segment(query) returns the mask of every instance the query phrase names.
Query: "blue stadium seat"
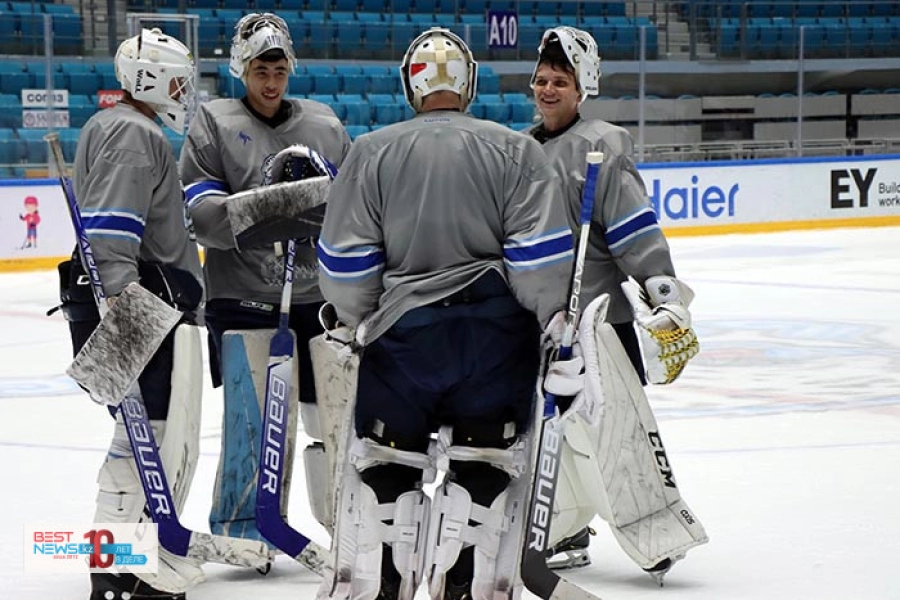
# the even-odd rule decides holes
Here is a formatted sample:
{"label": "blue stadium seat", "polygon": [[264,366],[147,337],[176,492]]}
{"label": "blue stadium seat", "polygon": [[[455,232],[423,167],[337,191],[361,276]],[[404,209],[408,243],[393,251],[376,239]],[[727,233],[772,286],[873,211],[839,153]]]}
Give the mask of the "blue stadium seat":
{"label": "blue stadium seat", "polygon": [[306,73],[313,75],[333,75],[335,71],[334,67],[329,64],[316,63],[312,64],[306,64]]}
{"label": "blue stadium seat", "polygon": [[397,103],[391,104],[382,104],[374,105],[372,110],[375,123],[384,125],[399,122],[404,120],[404,108],[405,104]]}
{"label": "blue stadium seat", "polygon": [[34,87],[34,79],[32,74],[22,71],[17,72],[10,72],[0,73],[0,94],[14,94],[19,95],[22,89]]}
{"label": "blue stadium seat", "polygon": [[388,51],[390,47],[391,24],[386,22],[380,23],[366,23],[365,30],[365,45],[366,49],[375,52],[376,57],[382,53],[378,51]]}
{"label": "blue stadium seat", "polygon": [[392,104],[396,102],[394,94],[388,93],[371,93],[371,92],[367,94],[366,99],[369,103],[369,104],[373,106],[385,104]]}
{"label": "blue stadium seat", "polygon": [[477,83],[477,90],[479,94],[498,94],[500,91],[500,76],[488,73],[482,73],[480,71]]}
{"label": "blue stadium seat", "polygon": [[333,74],[324,74],[318,73],[316,74],[311,74],[310,76],[313,82],[313,92],[316,94],[322,94],[335,95],[341,91],[341,80],[340,76]]}
{"label": "blue stadium seat", "polygon": [[348,125],[361,125],[368,126],[371,122],[371,116],[372,112],[369,103],[361,99],[358,100],[342,102],[345,107],[345,123]]}
{"label": "blue stadium seat", "polygon": [[70,163],[74,160],[80,129],[75,127],[68,128],[63,128],[58,130],[60,145],[62,149],[65,160]]}
{"label": "blue stadium seat", "polygon": [[295,74],[290,76],[289,75],[288,88],[291,94],[307,95],[314,92],[314,85],[312,77],[306,74]]}
{"label": "blue stadium seat", "polygon": [[532,121],[536,113],[535,106],[532,102],[526,102],[524,103],[515,103],[509,104],[510,108],[510,120],[517,122]]}
{"label": "blue stadium seat", "polygon": [[379,76],[377,75],[368,76],[368,88],[371,93],[380,94],[393,94],[400,91],[399,82],[399,75],[388,74]]}
{"label": "blue stadium seat", "polygon": [[358,10],[359,4],[359,0],[334,0],[333,10],[337,12],[354,12]]}
{"label": "blue stadium seat", "polygon": [[369,132],[370,130],[369,125],[348,125],[344,128],[351,139],[351,140],[355,140],[359,136]]}
{"label": "blue stadium seat", "polygon": [[367,78],[361,74],[346,74],[341,76],[341,92],[348,94],[364,94],[367,90]]}
{"label": "blue stadium seat", "polygon": [[24,146],[24,154],[23,158],[26,163],[47,163],[48,153],[47,145],[43,138],[48,133],[48,129],[40,128],[31,129],[29,128],[23,128],[18,130],[18,135]]}
{"label": "blue stadium seat", "polygon": [[384,0],[361,0],[360,9],[361,11],[369,13],[381,13],[386,11],[386,6],[390,5]]}
{"label": "blue stadium seat", "polygon": [[23,151],[21,142],[16,138],[14,130],[11,128],[4,127],[0,129],[0,164],[14,164],[20,162],[23,157]]}

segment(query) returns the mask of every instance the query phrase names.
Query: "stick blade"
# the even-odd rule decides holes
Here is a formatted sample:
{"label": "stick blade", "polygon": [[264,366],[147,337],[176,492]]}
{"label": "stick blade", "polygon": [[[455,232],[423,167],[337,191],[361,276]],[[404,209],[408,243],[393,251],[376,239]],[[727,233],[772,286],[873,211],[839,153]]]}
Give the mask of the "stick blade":
{"label": "stick blade", "polygon": [[99,324],[67,370],[67,374],[88,391],[92,400],[100,404],[116,406],[120,403],[169,333],[180,320],[182,313],[170,306],[137,283],[132,283],[126,287]]}

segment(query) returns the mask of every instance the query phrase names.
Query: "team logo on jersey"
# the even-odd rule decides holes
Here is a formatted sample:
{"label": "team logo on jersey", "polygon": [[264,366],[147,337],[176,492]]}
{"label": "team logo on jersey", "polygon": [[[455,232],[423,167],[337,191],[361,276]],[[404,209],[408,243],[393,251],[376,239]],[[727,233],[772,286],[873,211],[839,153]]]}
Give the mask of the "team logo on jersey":
{"label": "team logo on jersey", "polygon": [[237,136],[238,140],[242,142],[245,145],[250,142],[252,141],[252,139],[250,135],[242,131],[240,131]]}

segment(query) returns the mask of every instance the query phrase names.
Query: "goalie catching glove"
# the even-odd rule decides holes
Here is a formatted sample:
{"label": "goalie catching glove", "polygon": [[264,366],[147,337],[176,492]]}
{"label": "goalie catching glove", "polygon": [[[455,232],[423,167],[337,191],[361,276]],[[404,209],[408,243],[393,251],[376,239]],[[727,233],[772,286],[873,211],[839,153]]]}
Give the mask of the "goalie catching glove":
{"label": "goalie catching glove", "polygon": [[647,279],[643,288],[632,278],[620,285],[632,307],[639,334],[648,382],[655,384],[668,384],[677,379],[690,359],[697,355],[699,348],[697,337],[691,326],[691,317],[688,307],[694,296],[693,292],[687,285],[673,277],[665,276],[655,276]]}
{"label": "goalie catching glove", "polygon": [[332,181],[337,174],[337,168],[330,161],[314,150],[302,144],[294,144],[277,153],[266,168],[266,179],[271,183],[296,181],[326,175]]}

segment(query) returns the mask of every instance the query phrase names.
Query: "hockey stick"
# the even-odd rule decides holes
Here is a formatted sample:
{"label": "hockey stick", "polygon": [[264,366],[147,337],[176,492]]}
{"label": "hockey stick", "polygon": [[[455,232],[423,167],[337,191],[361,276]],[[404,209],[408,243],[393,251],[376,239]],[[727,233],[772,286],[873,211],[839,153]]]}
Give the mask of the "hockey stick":
{"label": "hockey stick", "polygon": [[[560,453],[564,429],[556,408],[556,397],[545,391],[543,412],[528,523],[528,532],[523,550],[521,574],[524,585],[530,591],[545,600],[601,600],[598,596],[562,578],[549,568],[546,563],[550,529],[560,465]],[[566,360],[572,357],[572,348],[580,310],[579,299],[594,203],[595,190],[604,156],[602,152],[588,152],[587,157],[587,172],[583,191],[580,218],[580,231],[563,336],[558,352],[558,360]]]}
{"label": "hockey stick", "polygon": [[[141,396],[139,385],[135,382],[121,401],[119,411],[122,416],[151,518],[158,526],[159,543],[170,553],[203,561],[243,566],[262,566],[268,562],[268,548],[261,542],[231,539],[188,530],[179,521],[149,418]],[[50,149],[78,242],[78,248],[82,263],[89,275],[92,290],[102,318],[111,310],[83,223],[71,181],[65,174],[65,164],[57,133],[51,132],[45,137]]]}
{"label": "hockey stick", "polygon": [[280,550],[317,574],[323,574],[325,566],[330,561],[328,551],[294,529],[284,519],[280,511],[285,451],[287,441],[288,403],[291,396],[292,375],[295,343],[289,327],[289,314],[292,297],[293,274],[297,243],[292,239],[287,242],[285,258],[284,277],[278,327],[271,341],[267,379],[257,485],[255,514],[257,527],[262,536]]}

